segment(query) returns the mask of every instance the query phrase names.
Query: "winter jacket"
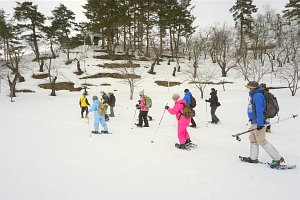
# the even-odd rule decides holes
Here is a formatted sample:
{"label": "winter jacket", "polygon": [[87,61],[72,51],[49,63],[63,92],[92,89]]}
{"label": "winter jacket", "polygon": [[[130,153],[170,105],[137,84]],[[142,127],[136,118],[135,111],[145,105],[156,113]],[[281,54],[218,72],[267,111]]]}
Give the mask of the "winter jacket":
{"label": "winter jacket", "polygon": [[98,99],[97,100],[93,100],[93,104],[92,105],[88,110],[88,112],[93,112],[94,110],[94,118],[97,119],[95,118],[99,119],[100,117],[99,112],[98,114],[98,109],[101,103]]}
{"label": "winter jacket", "polygon": [[211,96],[209,100],[207,101],[210,102],[210,107],[213,107],[218,106],[218,101],[217,92],[215,91],[216,92],[211,92],[210,94]]}
{"label": "winter jacket", "polygon": [[90,105],[87,98],[85,96],[81,96],[83,97],[80,97],[79,104],[81,107],[86,107]]}
{"label": "winter jacket", "polygon": [[140,99],[139,103],[140,101],[139,106],[141,111],[149,111],[149,108],[145,107],[146,105],[146,101],[143,95],[142,97],[141,95]]}
{"label": "winter jacket", "polygon": [[109,97],[109,99],[108,103],[110,107],[115,107],[116,98],[115,97],[112,93]]}
{"label": "winter jacket", "polygon": [[264,116],[264,112],[266,108],[266,101],[262,93],[263,88],[258,88],[254,90],[252,90],[249,92],[250,100],[248,107],[248,117],[251,122],[251,124],[257,124],[257,126],[265,126],[263,125],[268,123],[266,122],[265,121]]}
{"label": "winter jacket", "polygon": [[186,103],[186,100],[182,99],[179,99],[175,101],[175,104],[173,108],[168,108],[168,112],[173,115],[175,114],[176,116],[177,121],[178,119],[178,124],[187,125],[190,123],[191,119],[192,118],[187,118],[182,115],[184,109],[184,105],[182,104]]}
{"label": "winter jacket", "polygon": [[187,101],[186,102],[187,104],[191,104],[191,97],[192,95],[190,91],[187,91],[185,94],[183,99]]}

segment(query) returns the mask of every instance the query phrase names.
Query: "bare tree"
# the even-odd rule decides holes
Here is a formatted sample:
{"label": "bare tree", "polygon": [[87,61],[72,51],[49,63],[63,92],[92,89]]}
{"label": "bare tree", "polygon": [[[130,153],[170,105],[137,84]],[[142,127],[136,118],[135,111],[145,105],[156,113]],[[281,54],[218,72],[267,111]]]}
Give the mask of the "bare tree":
{"label": "bare tree", "polygon": [[224,25],[223,26],[222,28],[216,27],[213,28],[211,37],[210,37],[212,45],[211,50],[211,54],[213,55],[214,59],[217,63],[221,69],[222,77],[226,77],[229,70],[235,67],[235,55],[234,46],[233,42],[234,42],[233,34],[229,28],[230,27],[228,27]]}
{"label": "bare tree", "polygon": [[199,63],[201,59],[201,56],[207,48],[208,42],[208,34],[204,33],[199,33],[195,36],[190,38],[187,43],[187,47],[188,49],[189,55],[192,61],[193,75],[195,79],[197,75],[197,68],[199,67]]}
{"label": "bare tree", "polygon": [[283,42],[284,44],[281,46],[285,49],[286,57],[288,57],[289,58],[287,62],[285,63],[281,69],[279,69],[280,75],[287,82],[291,92],[292,96],[294,96],[299,88],[298,84],[299,82],[299,73],[300,53],[300,38],[297,33],[297,29],[293,29],[288,31],[285,35],[288,36]]}
{"label": "bare tree", "polygon": [[47,70],[49,82],[50,84],[51,94],[49,95],[53,96],[56,96],[56,91],[55,84],[58,77],[58,71],[57,66],[53,65],[52,64],[52,59],[54,58],[50,57],[46,57],[43,59],[47,60],[48,58],[49,62],[45,62],[45,66]]}
{"label": "bare tree", "polygon": [[136,74],[135,67],[132,66],[133,64],[131,60],[129,60],[126,67],[125,67],[121,69],[117,70],[120,74],[122,74],[127,83],[128,83],[130,91],[130,100],[133,100],[133,96],[135,87],[137,83],[139,80],[140,76]]}
{"label": "bare tree", "polygon": [[191,80],[190,83],[193,84],[199,89],[201,98],[202,100],[204,97],[204,92],[207,85],[211,83],[214,77],[214,72],[215,70],[213,66],[207,66],[205,67],[201,67],[197,68],[196,72],[196,76],[194,76],[195,74],[194,70],[188,71],[187,74],[190,80]]}
{"label": "bare tree", "polygon": [[13,97],[16,97],[16,85],[18,80],[22,77],[20,73],[20,69],[24,54],[27,51],[24,51],[24,47],[20,46],[16,47],[11,46],[10,48],[9,46],[8,56],[9,54],[9,62],[6,62],[5,66],[10,70],[7,75],[7,79],[9,84],[11,101],[13,102]]}

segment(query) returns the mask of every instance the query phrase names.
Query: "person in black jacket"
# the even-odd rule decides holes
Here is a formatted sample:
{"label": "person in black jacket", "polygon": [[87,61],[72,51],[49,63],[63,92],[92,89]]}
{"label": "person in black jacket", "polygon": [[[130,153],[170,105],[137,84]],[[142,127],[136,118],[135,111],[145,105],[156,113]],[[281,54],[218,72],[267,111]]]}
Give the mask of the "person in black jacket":
{"label": "person in black jacket", "polygon": [[111,92],[109,92],[108,95],[109,98],[108,103],[110,107],[110,115],[108,116],[112,117],[115,117],[114,112],[114,110],[116,99],[113,93]]}
{"label": "person in black jacket", "polygon": [[220,106],[220,103],[218,101],[217,92],[218,91],[214,89],[216,88],[211,88],[211,92],[210,95],[211,95],[210,99],[204,101],[209,102],[210,102],[211,112],[211,116],[212,120],[211,123],[215,123],[216,124],[220,121],[218,117],[217,117],[215,113],[218,106]]}

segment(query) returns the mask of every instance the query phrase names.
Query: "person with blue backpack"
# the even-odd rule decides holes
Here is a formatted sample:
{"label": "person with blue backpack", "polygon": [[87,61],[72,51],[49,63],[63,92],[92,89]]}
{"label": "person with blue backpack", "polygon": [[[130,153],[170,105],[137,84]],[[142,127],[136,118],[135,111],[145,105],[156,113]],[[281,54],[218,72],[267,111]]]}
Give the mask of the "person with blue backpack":
{"label": "person with blue backpack", "polygon": [[255,81],[251,81],[245,86],[250,90],[249,93],[250,100],[248,106],[248,118],[251,123],[250,130],[252,130],[249,135],[250,145],[250,157],[240,157],[241,161],[245,162],[254,163],[258,163],[259,149],[259,145],[267,152],[269,156],[274,160],[269,164],[271,168],[277,168],[285,160],[278,152],[266,139],[266,129],[265,125],[270,124],[266,120],[264,115],[267,105],[266,100],[263,93],[263,88]]}
{"label": "person with blue backpack", "polygon": [[[191,91],[190,93],[189,89],[185,89],[184,92],[184,98],[183,98],[190,107],[193,108],[196,106],[196,102],[194,96],[193,98]],[[194,128],[198,127],[197,126],[193,118],[191,118],[191,123],[190,127]]]}

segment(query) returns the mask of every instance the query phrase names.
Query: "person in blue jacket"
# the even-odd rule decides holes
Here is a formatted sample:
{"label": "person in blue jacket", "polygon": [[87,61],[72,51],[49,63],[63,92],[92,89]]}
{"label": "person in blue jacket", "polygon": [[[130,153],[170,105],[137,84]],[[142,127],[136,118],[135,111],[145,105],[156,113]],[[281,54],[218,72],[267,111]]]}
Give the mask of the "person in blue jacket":
{"label": "person in blue jacket", "polygon": [[91,107],[89,108],[88,112],[94,112],[94,131],[91,132],[95,134],[99,134],[99,124],[99,122],[104,129],[105,130],[100,132],[100,133],[104,133],[106,134],[108,133],[108,129],[107,124],[105,120],[105,115],[100,115],[98,111],[99,108],[102,103],[99,101],[97,96],[93,96],[93,103]]}
{"label": "person in blue jacket", "polygon": [[[186,103],[190,105],[191,103],[191,99],[192,93],[188,90],[190,89],[185,89],[184,92],[184,98],[182,99],[186,100]],[[193,118],[191,118],[191,123],[190,127],[196,128],[197,126]]]}
{"label": "person in blue jacket", "polygon": [[266,101],[262,92],[263,88],[259,86],[258,82],[254,81],[250,81],[246,86],[250,91],[249,94],[250,100],[248,106],[248,118],[251,123],[250,130],[252,130],[249,135],[250,145],[250,157],[240,157],[243,161],[251,163],[258,163],[259,145],[264,149],[273,160],[269,167],[274,168],[281,164],[285,160],[280,155],[276,149],[266,140],[266,127],[264,126],[268,124],[265,119],[264,114],[266,107]]}

